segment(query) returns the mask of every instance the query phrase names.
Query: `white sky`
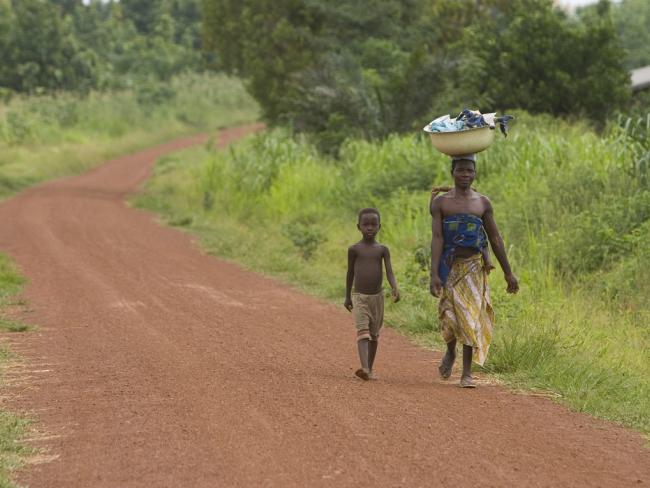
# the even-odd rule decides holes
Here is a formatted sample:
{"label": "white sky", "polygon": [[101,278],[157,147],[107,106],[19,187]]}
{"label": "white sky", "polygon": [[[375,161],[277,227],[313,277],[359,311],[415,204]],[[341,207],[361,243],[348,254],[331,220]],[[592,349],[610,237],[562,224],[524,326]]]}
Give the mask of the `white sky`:
{"label": "white sky", "polygon": [[582,6],[594,3],[597,1],[595,0],[557,0],[557,3],[564,5],[575,7],[578,6]]}
{"label": "white sky", "polygon": [[[597,3],[598,0],[555,0],[555,3],[561,6],[570,8],[571,9],[591,4]],[[618,3],[622,0],[613,0],[613,3]]]}

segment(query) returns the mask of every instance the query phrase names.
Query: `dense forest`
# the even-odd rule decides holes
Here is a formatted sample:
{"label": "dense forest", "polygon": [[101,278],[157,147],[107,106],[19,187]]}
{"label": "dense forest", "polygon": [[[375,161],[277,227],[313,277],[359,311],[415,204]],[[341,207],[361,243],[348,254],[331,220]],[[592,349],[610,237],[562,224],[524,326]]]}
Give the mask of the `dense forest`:
{"label": "dense forest", "polygon": [[173,75],[192,70],[200,70],[204,59],[201,53],[200,28],[201,11],[198,0],[151,1],[91,2],[88,6],[76,0],[24,0],[16,1],[0,0],[0,85],[6,98],[10,92],[39,93],[63,90],[85,93],[92,89],[106,90],[124,88],[148,80],[169,80]]}
{"label": "dense forest", "polygon": [[548,113],[558,116],[585,117],[600,123],[616,112],[630,109],[629,68],[648,62],[650,3],[632,0],[613,4],[603,1],[570,15],[547,0],[494,0],[450,2],[431,0],[345,2],[338,0],[325,3],[308,0],[261,1],[257,0],[204,0],[204,48],[218,54],[221,68],[248,79],[248,88],[260,104],[268,121],[317,135],[321,148],[336,148],[347,136],[384,137],[388,134],[421,128],[433,115],[454,112],[468,106],[493,110],[524,109],[533,113]]}
{"label": "dense forest", "polygon": [[382,138],[393,132],[406,132],[421,127],[434,114],[452,112],[467,106],[502,110],[517,109],[560,116],[585,117],[600,123],[621,110],[642,112],[647,100],[631,96],[628,69],[650,64],[650,3],[643,0],[603,1],[570,14],[554,6],[552,0],[462,0],[451,2],[439,0],[366,0],[362,2],[298,0],[90,0],[0,0],[0,94],[5,100],[17,93],[37,94],[62,91],[115,90],[138,87],[146,98],[165,98],[167,81],[181,73],[214,70],[239,75],[261,107],[266,121],[315,135],[321,149],[335,151],[346,137]]}

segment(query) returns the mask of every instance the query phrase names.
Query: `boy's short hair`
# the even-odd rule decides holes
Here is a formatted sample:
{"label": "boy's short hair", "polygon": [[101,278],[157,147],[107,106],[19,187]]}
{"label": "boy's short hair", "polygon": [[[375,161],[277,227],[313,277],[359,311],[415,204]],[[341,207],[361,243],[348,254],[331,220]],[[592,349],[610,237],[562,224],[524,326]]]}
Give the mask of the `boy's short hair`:
{"label": "boy's short hair", "polygon": [[360,223],[362,216],[366,214],[376,214],[378,218],[378,221],[381,222],[381,217],[379,211],[375,208],[364,208],[359,211],[358,218],[358,223]]}

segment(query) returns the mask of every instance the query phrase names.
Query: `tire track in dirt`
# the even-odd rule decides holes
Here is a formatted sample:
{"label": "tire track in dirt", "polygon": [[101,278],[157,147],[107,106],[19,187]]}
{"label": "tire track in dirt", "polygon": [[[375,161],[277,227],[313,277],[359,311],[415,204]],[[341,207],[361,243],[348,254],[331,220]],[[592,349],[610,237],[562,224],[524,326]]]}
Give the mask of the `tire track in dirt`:
{"label": "tire track in dirt", "polygon": [[[454,381],[445,384],[436,379],[436,354],[413,345],[390,330],[384,332],[377,362],[379,382],[362,383],[351,375],[357,362],[351,316],[341,308],[304,295],[284,285],[201,253],[191,236],[159,225],[152,214],[127,207],[123,199],[146,179],[156,159],[165,153],[205,141],[205,135],[174,142],[109,162],[87,174],[34,187],[0,204],[0,249],[14,258],[30,281],[24,294],[32,310],[24,319],[41,327],[35,332],[2,336],[24,359],[24,368],[12,371],[4,406],[33,415],[37,420],[33,443],[45,453],[19,473],[18,481],[32,487],[152,487],[453,486],[645,486],[650,483],[650,453],[637,433],[569,411],[544,398],[514,394],[488,384],[474,391],[460,390]],[[260,128],[252,126],[223,130],[219,135],[220,146]]]}

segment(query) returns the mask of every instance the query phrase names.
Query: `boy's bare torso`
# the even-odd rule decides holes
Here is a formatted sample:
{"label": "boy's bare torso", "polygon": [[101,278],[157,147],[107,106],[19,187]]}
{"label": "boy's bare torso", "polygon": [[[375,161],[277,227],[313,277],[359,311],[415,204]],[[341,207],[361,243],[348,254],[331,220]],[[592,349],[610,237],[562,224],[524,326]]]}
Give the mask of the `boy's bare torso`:
{"label": "boy's bare torso", "polygon": [[376,242],[371,244],[361,241],[351,246],[356,256],[354,263],[354,291],[363,294],[376,294],[382,291],[383,274],[382,267],[382,261],[384,257],[386,248],[385,246]]}

